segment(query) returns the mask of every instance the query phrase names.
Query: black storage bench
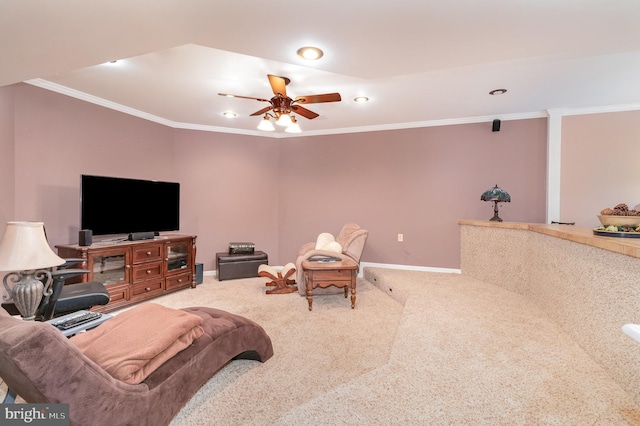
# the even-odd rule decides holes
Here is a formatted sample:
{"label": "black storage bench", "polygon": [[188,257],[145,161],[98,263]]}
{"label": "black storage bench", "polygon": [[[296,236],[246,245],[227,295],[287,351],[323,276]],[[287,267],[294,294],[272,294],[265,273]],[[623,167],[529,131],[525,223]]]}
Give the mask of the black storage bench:
{"label": "black storage bench", "polygon": [[216,258],[217,277],[219,281],[231,279],[258,277],[258,269],[261,264],[268,264],[268,255],[261,251],[256,251],[252,254],[228,254],[227,252],[217,253]]}

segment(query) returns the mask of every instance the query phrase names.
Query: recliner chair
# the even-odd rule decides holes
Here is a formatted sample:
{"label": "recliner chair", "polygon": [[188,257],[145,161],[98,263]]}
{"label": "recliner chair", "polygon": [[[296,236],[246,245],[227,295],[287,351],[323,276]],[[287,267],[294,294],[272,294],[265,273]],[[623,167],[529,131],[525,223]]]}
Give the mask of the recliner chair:
{"label": "recliner chair", "polygon": [[[83,259],[66,259],[66,262],[55,270],[51,272],[52,278],[52,293],[48,296],[44,296],[39,306],[36,316],[36,320],[41,321],[46,321],[54,317],[81,310],[87,310],[94,306],[105,305],[111,300],[107,290],[101,282],[90,282],[64,285],[66,281],[72,278],[88,273],[89,271],[85,269],[69,269],[69,267],[77,264],[83,262]],[[12,315],[19,315],[20,313],[14,303],[3,303],[2,307]]]}
{"label": "recliner chair", "polygon": [[[347,223],[342,228],[339,234],[335,237],[335,241],[341,246],[342,251],[338,253],[331,251],[316,249],[316,242],[309,242],[303,245],[299,250],[295,264],[296,268],[296,276],[298,287],[299,295],[306,296],[305,276],[302,266],[303,261],[313,256],[325,256],[336,257],[342,259],[353,259],[360,266],[360,259],[368,237],[368,230],[363,229],[358,225],[354,223]],[[317,294],[329,294],[343,291],[343,289],[333,287],[329,287],[315,290]]]}

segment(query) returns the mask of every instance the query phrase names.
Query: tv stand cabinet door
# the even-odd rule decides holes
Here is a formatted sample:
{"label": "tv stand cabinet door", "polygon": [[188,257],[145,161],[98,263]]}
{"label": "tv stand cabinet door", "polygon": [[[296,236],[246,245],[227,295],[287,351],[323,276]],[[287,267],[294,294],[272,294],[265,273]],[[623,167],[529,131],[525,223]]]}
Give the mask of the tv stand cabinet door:
{"label": "tv stand cabinet door", "polygon": [[109,294],[110,298],[110,302],[105,307],[98,307],[98,310],[113,310],[128,305],[131,298],[131,264],[132,256],[130,247],[118,247],[100,250],[90,251],[87,256],[88,269],[91,271],[88,275],[89,280],[103,283]]}
{"label": "tv stand cabinet door", "polygon": [[176,241],[168,242],[165,245],[165,275],[168,276],[174,274],[182,274],[186,272],[190,272],[193,273],[194,267],[194,257],[192,254],[194,247],[193,240],[189,238]]}
{"label": "tv stand cabinet door", "polygon": [[131,250],[128,246],[101,250],[90,251],[87,256],[87,269],[91,270],[88,276],[88,280],[100,282],[108,288],[113,285],[131,285]]}

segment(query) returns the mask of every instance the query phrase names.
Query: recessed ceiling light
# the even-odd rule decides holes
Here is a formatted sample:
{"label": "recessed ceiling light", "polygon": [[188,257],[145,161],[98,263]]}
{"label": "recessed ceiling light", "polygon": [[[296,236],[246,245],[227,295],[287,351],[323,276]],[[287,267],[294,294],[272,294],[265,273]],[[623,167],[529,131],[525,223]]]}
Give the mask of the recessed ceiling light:
{"label": "recessed ceiling light", "polygon": [[323,51],[316,47],[307,46],[309,47],[303,47],[297,50],[297,55],[304,59],[309,60],[316,60],[320,59],[323,55]]}
{"label": "recessed ceiling light", "polygon": [[489,92],[490,95],[501,95],[507,92],[507,89],[496,89]]}
{"label": "recessed ceiling light", "polygon": [[354,102],[359,103],[365,103],[369,101],[369,98],[364,96],[359,96],[355,98],[354,97]]}
{"label": "recessed ceiling light", "polygon": [[235,112],[229,111],[225,111],[222,115],[228,118],[233,118],[237,117],[237,114]]}

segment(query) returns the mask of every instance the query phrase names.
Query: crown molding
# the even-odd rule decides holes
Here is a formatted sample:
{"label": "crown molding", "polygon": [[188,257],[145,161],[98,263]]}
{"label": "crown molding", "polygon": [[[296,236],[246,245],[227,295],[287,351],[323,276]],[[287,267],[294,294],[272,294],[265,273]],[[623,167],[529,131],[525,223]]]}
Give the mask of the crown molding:
{"label": "crown molding", "polygon": [[172,127],[173,122],[163,118],[110,101],[89,94],[38,78],[25,81],[25,83],[81,100],[134,116],[150,121],[158,123],[163,125]]}
{"label": "crown molding", "polygon": [[[200,131],[235,134],[273,138],[294,138],[340,134],[372,132],[418,128],[490,122],[498,117],[502,121],[544,118],[549,116],[547,111],[538,111],[523,113],[505,114],[490,116],[482,116],[400,123],[332,129],[328,130],[308,131],[296,134],[270,133],[254,130],[246,130],[223,127],[177,122],[170,120],[129,107],[39,78],[25,81],[25,83],[81,100],[176,129],[196,130]],[[562,116],[575,115],[582,115],[625,111],[640,110],[640,104],[626,104],[583,108],[563,109],[556,109]]]}
{"label": "crown molding", "polygon": [[503,121],[539,118],[547,118],[546,111],[537,111],[537,112],[506,114],[496,116],[482,116],[448,119],[434,120],[415,122],[397,123],[381,125],[377,125],[334,129],[326,131],[305,131],[305,136],[309,136],[333,134],[356,133],[381,131],[442,126],[479,123],[490,122],[497,118]]}
{"label": "crown molding", "polygon": [[607,113],[620,112],[640,110],[640,103],[634,103],[632,104],[628,104],[612,105],[591,107],[577,108],[571,108],[559,109],[561,115],[565,116],[578,115],[585,115]]}

